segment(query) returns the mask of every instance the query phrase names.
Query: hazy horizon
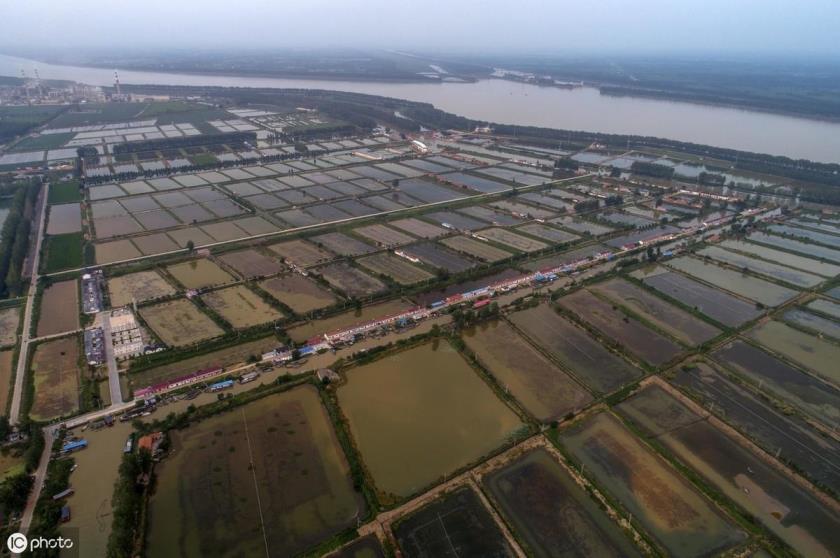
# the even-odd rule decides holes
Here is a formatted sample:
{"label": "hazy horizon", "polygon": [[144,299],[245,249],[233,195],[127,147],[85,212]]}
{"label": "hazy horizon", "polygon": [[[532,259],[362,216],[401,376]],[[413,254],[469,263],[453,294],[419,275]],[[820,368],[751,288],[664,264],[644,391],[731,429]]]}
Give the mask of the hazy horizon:
{"label": "hazy horizon", "polygon": [[840,19],[840,3],[828,0],[745,0],[737,3],[721,0],[653,0],[631,4],[618,0],[604,0],[592,6],[569,2],[470,0],[456,3],[434,0],[408,5],[391,1],[341,2],[318,0],[297,4],[252,0],[233,4],[218,0],[167,2],[156,0],[128,5],[92,0],[64,3],[35,0],[4,5],[4,33],[0,40],[0,49],[9,52],[36,52],[55,55],[70,49],[158,50],[162,49],[239,50],[305,49],[320,48],[390,49],[435,52],[544,55],[598,53],[614,55],[630,54],[744,56],[780,55],[789,57],[812,55],[831,58],[840,56],[840,42],[835,39]]}

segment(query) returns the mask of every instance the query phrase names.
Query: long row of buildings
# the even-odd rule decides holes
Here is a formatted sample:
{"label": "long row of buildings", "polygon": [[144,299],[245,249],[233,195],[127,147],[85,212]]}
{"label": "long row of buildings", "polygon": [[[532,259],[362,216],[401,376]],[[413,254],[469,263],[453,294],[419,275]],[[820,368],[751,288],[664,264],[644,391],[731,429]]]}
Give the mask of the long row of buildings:
{"label": "long row of buildings", "polygon": [[[731,220],[733,216],[723,216],[675,233],[667,233],[630,246],[623,247],[614,252],[605,251],[588,258],[491,284],[486,286],[450,296],[423,307],[415,307],[405,311],[340,330],[325,333],[309,340],[302,347],[273,350],[262,355],[262,360],[280,364],[339,347],[372,332],[399,324],[419,321],[439,314],[449,308],[470,302],[474,303],[525,286],[549,284],[560,276],[572,274],[613,259],[628,256],[645,249],[649,246],[686,239],[709,228],[720,226]],[[225,372],[223,368],[213,368],[191,373],[184,376],[135,391],[135,396],[140,398],[177,389],[208,380]],[[778,215],[778,210],[756,208],[741,212],[739,217],[746,218],[772,217]]]}

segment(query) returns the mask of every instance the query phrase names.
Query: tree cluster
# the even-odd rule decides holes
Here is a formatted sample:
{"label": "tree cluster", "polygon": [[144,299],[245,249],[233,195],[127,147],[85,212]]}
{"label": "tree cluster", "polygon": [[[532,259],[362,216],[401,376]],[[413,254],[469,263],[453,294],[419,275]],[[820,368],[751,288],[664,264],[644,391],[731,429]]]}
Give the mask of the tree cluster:
{"label": "tree cluster", "polygon": [[670,179],[674,176],[674,168],[669,166],[643,161],[634,161],[631,166],[631,171],[635,174],[650,176],[655,178]]}
{"label": "tree cluster", "polygon": [[150,474],[152,462],[149,452],[141,449],[138,453],[125,454],[119,469],[119,475],[115,484],[112,502],[113,512],[112,529],[108,541],[107,554],[108,558],[119,558],[133,555],[137,531],[143,504],[144,492],[146,484],[142,481]]}
{"label": "tree cluster", "polygon": [[461,328],[498,316],[500,311],[498,303],[494,302],[484,306],[477,310],[473,309],[463,309],[460,307],[455,308],[452,313],[452,319],[453,323],[456,328]]}
{"label": "tree cluster", "polygon": [[699,174],[698,179],[699,183],[702,184],[712,186],[717,186],[721,187],[725,185],[726,181],[726,177],[724,175],[713,173],[709,173],[704,171]]}
{"label": "tree cluster", "polygon": [[599,207],[599,201],[596,199],[588,199],[575,203],[574,208],[576,213],[582,213],[590,211],[596,211]]}
{"label": "tree cluster", "polygon": [[26,183],[20,184],[14,194],[8,215],[0,233],[0,298],[20,296],[23,287],[21,278],[24,260],[28,251],[31,228],[35,217],[35,204],[40,188],[40,183],[33,181]]}

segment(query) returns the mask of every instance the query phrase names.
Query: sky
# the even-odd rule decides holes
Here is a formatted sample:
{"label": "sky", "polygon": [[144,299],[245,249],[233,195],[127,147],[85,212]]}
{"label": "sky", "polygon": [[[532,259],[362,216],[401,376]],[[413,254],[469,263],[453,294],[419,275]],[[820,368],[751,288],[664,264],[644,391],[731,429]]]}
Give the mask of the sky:
{"label": "sky", "polygon": [[440,52],[529,53],[596,52],[623,53],[689,53],[816,54],[840,57],[840,0],[555,0],[146,0],[129,2],[124,0],[0,0],[0,49],[32,49],[55,50],[78,48],[258,48],[318,47],[397,48]]}

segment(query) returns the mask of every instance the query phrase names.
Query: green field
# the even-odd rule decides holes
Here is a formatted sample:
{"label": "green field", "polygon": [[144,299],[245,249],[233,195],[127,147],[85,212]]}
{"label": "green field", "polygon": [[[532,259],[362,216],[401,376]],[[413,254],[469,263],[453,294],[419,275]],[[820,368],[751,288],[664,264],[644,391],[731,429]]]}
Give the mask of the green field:
{"label": "green field", "polygon": [[31,129],[44,123],[59,113],[64,108],[57,106],[38,106],[34,107],[12,106],[7,107],[0,107],[0,140],[2,142],[24,134]]}
{"label": "green field", "polygon": [[66,269],[73,269],[82,267],[83,263],[83,233],[72,233],[47,237],[45,246],[42,252],[42,267],[44,273],[50,273]]}
{"label": "green field", "polygon": [[58,117],[50,123],[50,128],[59,128],[97,124],[130,121],[138,118],[145,108],[146,104],[136,103],[90,103],[92,104],[81,105],[78,111],[69,110]]}
{"label": "green field", "polygon": [[76,133],[56,133],[24,138],[13,146],[10,150],[20,152],[29,151],[44,150],[60,148],[74,137]]}
{"label": "green field", "polygon": [[215,165],[218,161],[214,155],[209,153],[200,153],[195,155],[190,156],[190,160],[196,165],[202,166],[203,165]]}
{"label": "green field", "polygon": [[48,204],[59,204],[75,202],[79,202],[83,200],[83,197],[80,192],[78,182],[74,180],[67,182],[57,183],[51,184],[49,189]]}
{"label": "green field", "polygon": [[205,110],[207,106],[183,101],[170,101],[166,102],[150,102],[140,115],[141,118],[149,118],[160,115],[195,111],[200,110]]}

